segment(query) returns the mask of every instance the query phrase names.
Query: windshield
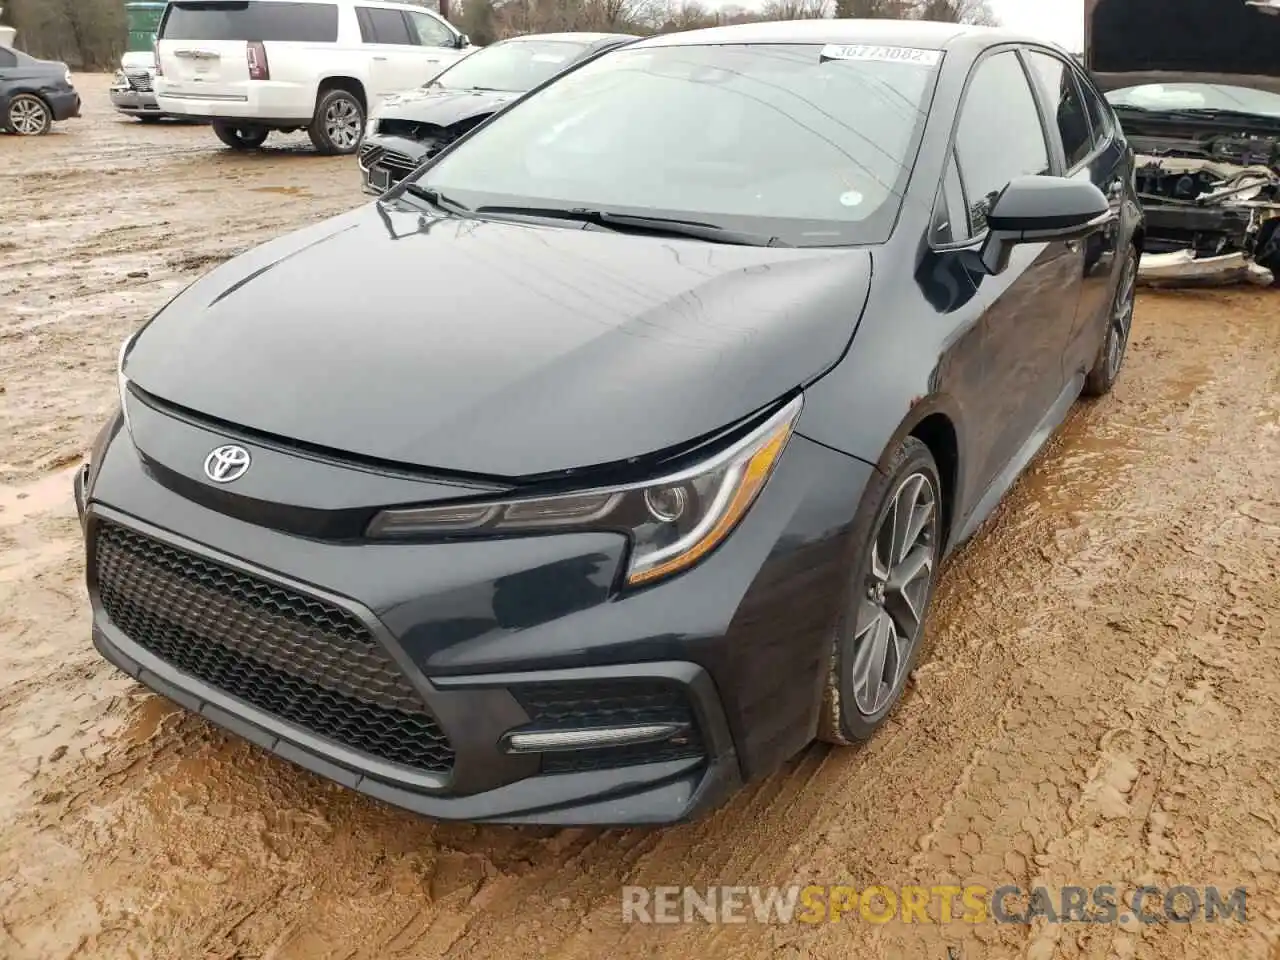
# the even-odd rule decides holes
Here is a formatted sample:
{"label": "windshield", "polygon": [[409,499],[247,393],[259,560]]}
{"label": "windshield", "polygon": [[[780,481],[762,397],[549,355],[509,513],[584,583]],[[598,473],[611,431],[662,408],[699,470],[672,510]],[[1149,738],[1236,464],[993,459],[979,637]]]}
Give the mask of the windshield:
{"label": "windshield", "polygon": [[1114,106],[1129,107],[1155,111],[1168,110],[1220,110],[1253,113],[1263,116],[1280,118],[1280,95],[1260,90],[1228,85],[1197,83],[1161,83],[1122,88],[1108,93],[1107,98]]}
{"label": "windshield", "polygon": [[563,69],[586,49],[586,45],[579,42],[538,40],[509,40],[478,50],[435,79],[429,86],[460,90],[480,89],[513,92],[526,92]]}
{"label": "windshield", "polygon": [[770,237],[798,246],[881,242],[893,226],[927,112],[941,53],[890,48],[826,48],[812,43],[628,48],[602,56],[500,114],[421,175],[420,184],[472,208],[496,205],[560,209],[587,208],[625,214],[672,217]]}

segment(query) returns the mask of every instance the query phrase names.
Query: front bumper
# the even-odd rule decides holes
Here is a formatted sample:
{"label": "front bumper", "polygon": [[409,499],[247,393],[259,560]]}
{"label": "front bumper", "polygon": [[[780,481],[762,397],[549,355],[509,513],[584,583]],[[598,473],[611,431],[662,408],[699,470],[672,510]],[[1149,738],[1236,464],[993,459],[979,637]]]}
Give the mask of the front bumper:
{"label": "front bumper", "polygon": [[[470,543],[325,543],[252,522],[201,501],[224,491],[194,490],[173,471],[180,452],[211,449],[226,438],[191,424],[169,425],[140,409],[131,414],[143,454],[117,422],[100,436],[90,469],[76,473],[76,502],[85,526],[94,645],[108,660],[152,689],[286,759],[367,794],[440,819],[547,824],[645,824],[688,820],[716,806],[743,781],[769,773],[813,738],[837,606],[844,600],[845,534],[872,468],[796,435],[758,502],[729,540],[693,570],[646,590],[619,596],[614,589],[626,542],[613,534],[575,534]],[[297,721],[298,701],[316,695],[314,686],[278,708],[264,709],[261,683],[249,692],[204,669],[192,625],[253,611],[239,602],[254,591],[324,608],[356,625],[425,706],[447,741],[448,761],[428,770],[368,751],[368,722],[347,742],[319,724]],[[511,732],[569,727],[599,727],[601,717],[648,720],[677,701],[687,706],[694,750],[672,742],[638,748],[624,763],[605,750],[537,755],[510,751]],[[150,564],[132,610],[121,606],[121,579],[139,575],[103,549],[103,531],[116,530],[165,554]],[[310,494],[352,489],[339,468],[311,463]],[[231,578],[238,584],[221,607],[199,599],[210,583]],[[241,619],[230,648],[264,631]],[[177,578],[183,556],[199,567],[198,576]],[[264,473],[276,470],[268,451],[254,451]],[[647,691],[633,703],[618,689]],[[306,632],[294,630],[288,641],[308,642]],[[659,687],[670,698],[654,707]]]}
{"label": "front bumper", "polygon": [[148,115],[163,116],[164,112],[160,108],[154,93],[127,89],[113,88],[109,94],[112,105],[120,113],[131,116]]}
{"label": "front bumper", "polygon": [[51,107],[54,121],[60,121],[81,116],[81,99],[74,89],[48,91],[43,95]]}

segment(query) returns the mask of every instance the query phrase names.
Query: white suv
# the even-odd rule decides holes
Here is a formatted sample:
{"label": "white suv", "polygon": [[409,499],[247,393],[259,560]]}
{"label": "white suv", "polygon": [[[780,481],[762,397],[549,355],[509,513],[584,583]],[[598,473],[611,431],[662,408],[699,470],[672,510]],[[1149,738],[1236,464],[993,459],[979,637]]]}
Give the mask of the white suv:
{"label": "white suv", "polygon": [[359,147],[368,111],[385,96],[421,85],[473,50],[467,38],[436,13],[414,4],[367,0],[171,0],[158,29],[156,93],[160,110],[169,115],[208,118],[220,140],[236,149],[254,149],[263,143],[271,130],[293,131],[305,128],[318,151],[328,154],[350,154]]}

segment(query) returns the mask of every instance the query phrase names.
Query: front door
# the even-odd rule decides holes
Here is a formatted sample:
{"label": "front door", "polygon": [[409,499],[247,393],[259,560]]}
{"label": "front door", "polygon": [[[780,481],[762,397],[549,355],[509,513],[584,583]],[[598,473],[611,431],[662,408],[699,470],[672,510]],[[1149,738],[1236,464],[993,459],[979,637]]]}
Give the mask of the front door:
{"label": "front door", "polygon": [[[977,290],[985,311],[981,323],[983,374],[978,396],[969,399],[970,408],[977,413],[972,431],[978,488],[983,489],[998,477],[1025,448],[1062,395],[1065,384],[1061,359],[1076,313],[1084,254],[1079,244],[1058,242],[1016,246],[1005,272],[980,278]],[[1015,49],[1004,49],[984,57],[975,67],[966,92],[956,136],[956,156],[974,238],[986,232],[986,216],[994,199],[1014,177],[1052,173],[1058,168],[1055,143],[1049,139],[1024,65]]]}

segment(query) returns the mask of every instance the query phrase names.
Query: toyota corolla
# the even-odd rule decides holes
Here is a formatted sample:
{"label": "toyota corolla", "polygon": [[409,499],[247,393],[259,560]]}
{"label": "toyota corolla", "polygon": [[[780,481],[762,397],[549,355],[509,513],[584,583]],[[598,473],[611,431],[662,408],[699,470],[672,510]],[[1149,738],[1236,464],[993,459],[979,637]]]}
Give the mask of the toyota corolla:
{"label": "toyota corolla", "polygon": [[573,69],[459,139],[378,201],[270,242],[214,269],[175,298],[121,347],[120,404],[76,478],[97,650],[143,684],[275,754],[366,793],[440,819],[567,824],[670,822],[703,814],[743,783],[767,775],[815,739],[848,746],[871,737],[899,701],[918,650],[941,559],[972,535],[1079,397],[1110,391],[1126,353],[1142,230],[1130,149],[1107,103],[1069,54],[1013,33],[943,24],[825,20],[736,26],[642,40]]}

